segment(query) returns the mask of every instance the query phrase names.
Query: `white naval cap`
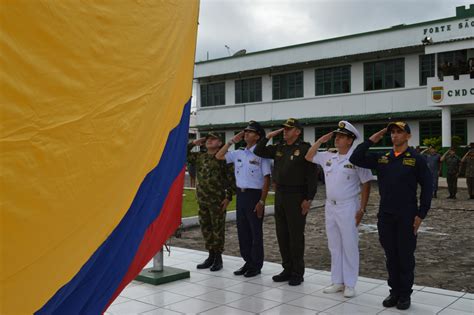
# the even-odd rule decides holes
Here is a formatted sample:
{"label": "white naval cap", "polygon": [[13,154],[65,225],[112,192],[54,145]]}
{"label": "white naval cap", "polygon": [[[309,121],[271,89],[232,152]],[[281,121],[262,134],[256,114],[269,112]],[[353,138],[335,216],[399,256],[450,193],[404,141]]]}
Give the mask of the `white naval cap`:
{"label": "white naval cap", "polygon": [[340,133],[345,134],[354,138],[355,139],[359,139],[360,137],[360,135],[356,128],[350,123],[347,121],[346,121],[343,120],[338,123],[338,130],[337,128],[334,132],[336,133]]}

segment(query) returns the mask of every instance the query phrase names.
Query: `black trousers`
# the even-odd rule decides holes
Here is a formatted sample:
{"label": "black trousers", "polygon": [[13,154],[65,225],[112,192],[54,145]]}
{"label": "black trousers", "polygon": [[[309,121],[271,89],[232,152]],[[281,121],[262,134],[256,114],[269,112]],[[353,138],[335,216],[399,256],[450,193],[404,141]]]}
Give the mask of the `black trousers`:
{"label": "black trousers", "polygon": [[237,213],[237,222],[238,236],[241,256],[244,260],[248,268],[258,270],[262,268],[264,259],[263,236],[262,226],[263,224],[263,217],[258,219],[256,212],[254,212],[255,207],[261,197],[262,190],[255,189],[242,191],[237,188],[237,197],[236,201]]}
{"label": "black trousers", "polygon": [[414,254],[416,248],[417,238],[414,234],[413,224],[414,220],[413,216],[391,214],[380,211],[378,215],[378,230],[380,242],[385,252],[386,260],[386,266],[388,273],[388,284],[391,289],[391,294],[402,297],[410,297],[414,280],[415,257]]}
{"label": "black trousers", "polygon": [[456,174],[452,175],[448,174],[447,177],[447,182],[449,194],[451,196],[456,196],[457,192],[457,188],[458,176],[457,178]]}
{"label": "black trousers", "polygon": [[285,193],[277,190],[275,197],[275,218],[277,238],[282,259],[282,265],[285,272],[295,276],[303,276],[305,269],[304,259],[305,241],[305,237],[304,233],[306,221],[306,216],[301,215],[301,204],[305,196],[303,193]]}

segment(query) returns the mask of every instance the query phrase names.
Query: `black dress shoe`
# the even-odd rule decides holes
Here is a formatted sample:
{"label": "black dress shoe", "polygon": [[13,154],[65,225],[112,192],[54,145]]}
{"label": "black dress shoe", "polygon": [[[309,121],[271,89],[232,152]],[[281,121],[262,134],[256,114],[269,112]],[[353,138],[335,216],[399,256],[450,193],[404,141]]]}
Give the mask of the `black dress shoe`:
{"label": "black dress shoe", "polygon": [[272,277],[272,280],[275,282],[284,282],[290,280],[291,275],[288,273],[284,271],[279,274]]}
{"label": "black dress shoe", "polygon": [[384,307],[393,307],[397,305],[399,298],[400,297],[390,294],[382,303]]}
{"label": "black dress shoe", "polygon": [[297,286],[301,284],[303,281],[304,283],[304,278],[301,276],[291,276],[291,277],[288,284],[291,286]]}
{"label": "black dress shoe", "polygon": [[262,272],[259,270],[254,269],[250,269],[245,272],[244,277],[248,277],[247,278],[256,276],[260,274]]}
{"label": "black dress shoe", "polygon": [[244,275],[248,270],[247,266],[245,265],[243,266],[239,269],[233,272],[233,274],[237,276]]}
{"label": "black dress shoe", "polygon": [[411,299],[409,298],[400,298],[398,301],[396,308],[400,310],[405,310],[409,308],[411,304]]}

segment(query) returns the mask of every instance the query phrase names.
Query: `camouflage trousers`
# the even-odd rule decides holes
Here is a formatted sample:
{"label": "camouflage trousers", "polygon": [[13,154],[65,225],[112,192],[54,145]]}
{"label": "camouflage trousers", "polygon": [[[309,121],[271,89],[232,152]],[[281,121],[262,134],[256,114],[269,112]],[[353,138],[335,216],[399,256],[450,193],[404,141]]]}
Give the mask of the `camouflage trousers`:
{"label": "camouflage trousers", "polygon": [[226,211],[221,210],[220,202],[218,203],[199,203],[199,221],[201,229],[202,234],[205,242],[205,246],[207,250],[212,251],[210,250],[220,253],[224,252],[225,234],[225,225]]}

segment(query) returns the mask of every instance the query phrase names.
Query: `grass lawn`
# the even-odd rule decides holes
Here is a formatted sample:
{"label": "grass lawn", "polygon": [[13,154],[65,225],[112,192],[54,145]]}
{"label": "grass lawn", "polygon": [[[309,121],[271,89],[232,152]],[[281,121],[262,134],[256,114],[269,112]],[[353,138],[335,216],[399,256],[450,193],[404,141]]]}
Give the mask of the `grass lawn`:
{"label": "grass lawn", "polygon": [[[183,202],[182,217],[198,216],[198,205],[195,194],[195,190],[189,189],[184,189],[183,194]],[[268,194],[266,201],[266,205],[274,205],[274,194]],[[229,211],[236,210],[236,198],[234,194],[232,202],[229,205],[227,209]]]}

